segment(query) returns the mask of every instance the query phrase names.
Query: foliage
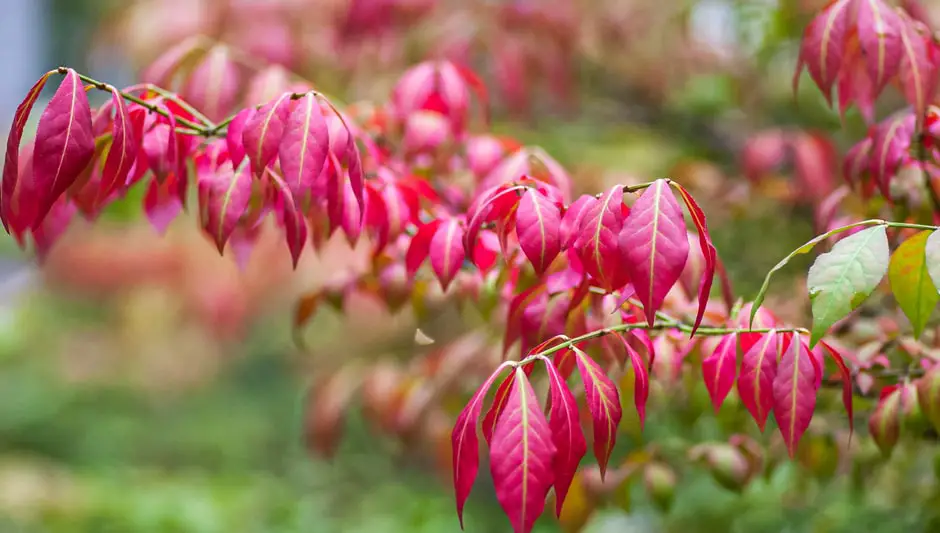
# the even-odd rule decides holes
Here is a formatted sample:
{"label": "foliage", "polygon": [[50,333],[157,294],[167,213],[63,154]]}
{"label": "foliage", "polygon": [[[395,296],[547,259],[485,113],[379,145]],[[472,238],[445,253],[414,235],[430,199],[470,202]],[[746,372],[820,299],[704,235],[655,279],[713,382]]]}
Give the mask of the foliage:
{"label": "foliage", "polygon": [[[63,66],[40,77],[17,111],[8,140],[0,197],[3,228],[42,259],[76,215],[92,220],[138,183],[146,188],[142,207],[158,233],[187,207],[193,179],[200,227],[222,255],[228,250],[243,264],[268,219],[274,219],[295,268],[309,245],[318,250],[337,232],[353,246],[365,243],[370,259],[298,302],[294,323],[297,336],[322,305],[344,309],[355,296],[369,295],[393,311],[410,304],[418,316],[430,317],[450,307],[475,316],[479,327],[436,349],[411,373],[394,366],[344,367],[316,386],[308,400],[305,436],[309,447],[327,456],[337,448],[343,416],[358,395],[371,422],[408,443],[420,442],[438,462],[451,465],[459,522],[480,467],[478,428],[481,424],[496,496],[515,532],[530,532],[547,503],[566,529],[579,530],[602,498],[611,497],[629,477],[641,472],[651,500],[668,509],[677,485],[674,454],[651,446],[622,460],[614,453],[624,420],[643,431],[654,379],[681,392],[700,377],[714,410],[739,400],[763,433],[771,414],[789,458],[797,458],[826,388],[836,385],[854,432],[854,398],[878,390],[868,429],[880,450],[889,456],[903,434],[939,430],[937,331],[920,340],[940,297],[936,264],[940,196],[935,188],[940,159],[940,108],[935,106],[940,46],[916,10],[890,6],[883,0],[835,0],[824,7],[805,29],[794,82],[805,67],[830,104],[836,87],[840,114],[854,104],[872,126],[867,137],[846,153],[843,168],[849,187],[834,187],[820,170],[835,156],[832,144],[814,133],[772,130],[752,139],[741,156],[745,174],[756,184],[791,157],[805,191],[797,200],[813,205],[820,234],[773,267],[753,302],[736,301],[703,211],[689,189],[674,179],[620,183],[597,194],[576,195],[571,175],[543,149],[487,132],[490,96],[478,75],[458,59],[429,59],[404,71],[385,102],[344,106],[280,66],[248,65],[229,45],[192,37],[167,50],[143,71],[141,84],[119,89]],[[689,447],[685,456],[704,467],[724,487],[739,492],[764,471],[764,455],[754,438],[736,433],[729,438]],[[807,281],[813,319],[811,330],[789,325],[761,306],[774,273],[817,246],[828,246],[809,269]],[[885,277],[913,333],[878,332],[863,343],[843,339]],[[892,82],[912,107],[875,123],[875,101]],[[35,139],[23,142],[25,124],[42,89],[54,75],[63,78],[40,116]],[[470,376],[483,382],[461,408],[449,404]],[[865,218],[842,208],[854,188],[870,213]],[[361,6],[349,12],[377,24],[386,18]],[[106,92],[106,102],[93,110],[87,91]],[[418,330],[417,345],[434,345],[436,338]],[[580,467],[590,448],[598,467]],[[897,344],[903,363],[882,353]],[[716,277],[722,297],[711,299]]]}

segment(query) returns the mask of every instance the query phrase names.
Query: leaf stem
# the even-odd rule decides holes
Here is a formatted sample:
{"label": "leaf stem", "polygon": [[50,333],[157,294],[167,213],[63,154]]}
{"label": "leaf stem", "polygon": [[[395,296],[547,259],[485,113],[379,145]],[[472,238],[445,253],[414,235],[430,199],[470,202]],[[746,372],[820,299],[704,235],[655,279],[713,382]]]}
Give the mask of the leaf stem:
{"label": "leaf stem", "polygon": [[[118,90],[111,85],[100,81],[83,74],[78,73],[79,78],[84,82],[89,84],[96,89],[110,93],[113,88],[126,100],[137,104],[143,107],[149,111],[160,115],[166,118],[171,118],[168,111],[154,104],[127,92]],[[181,117],[174,117],[177,123],[196,132],[201,136],[212,137],[217,126],[200,124]],[[64,75],[68,71],[67,67],[58,67],[57,72]]]}

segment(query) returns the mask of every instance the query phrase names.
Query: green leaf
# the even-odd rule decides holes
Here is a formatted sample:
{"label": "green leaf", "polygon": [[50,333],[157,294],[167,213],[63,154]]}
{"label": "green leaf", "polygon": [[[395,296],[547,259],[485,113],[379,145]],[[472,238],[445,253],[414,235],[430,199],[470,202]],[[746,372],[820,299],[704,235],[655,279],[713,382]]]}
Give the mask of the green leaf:
{"label": "green leaf", "polygon": [[916,337],[920,336],[932,312],[940,300],[940,296],[928,272],[928,263],[935,269],[939,269],[938,260],[940,253],[940,241],[934,240],[934,256],[928,259],[926,246],[932,231],[922,231],[903,242],[892,255],[889,266],[888,275],[891,287],[899,306],[911,322]]}
{"label": "green leaf", "polygon": [[844,317],[866,300],[887,273],[890,254],[885,226],[878,226],[863,230],[837,242],[831,251],[820,255],[811,267],[808,274],[808,286],[812,307],[813,323],[810,344],[815,345],[834,323]]}
{"label": "green leaf", "polygon": [[926,268],[929,276],[935,288],[940,289],[940,232],[934,231],[928,236],[924,247],[924,252]]}

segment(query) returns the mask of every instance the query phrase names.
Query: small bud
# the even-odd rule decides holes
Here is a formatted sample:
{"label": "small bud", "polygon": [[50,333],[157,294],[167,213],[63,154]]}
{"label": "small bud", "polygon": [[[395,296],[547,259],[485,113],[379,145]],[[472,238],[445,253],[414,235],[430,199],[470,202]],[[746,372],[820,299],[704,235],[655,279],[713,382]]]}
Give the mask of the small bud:
{"label": "small bud", "polygon": [[662,463],[653,462],[647,465],[644,470],[643,479],[644,485],[650,497],[657,508],[664,513],[669,511],[673,502],[677,483],[677,477],[673,469]]}
{"label": "small bud", "polygon": [[894,390],[884,391],[878,405],[869,420],[869,430],[876,444],[881,451],[883,456],[888,457],[897,443],[900,434],[901,412],[901,393],[900,388],[894,388]]}
{"label": "small bud", "polygon": [[940,364],[929,370],[923,377],[916,381],[917,393],[917,400],[921,411],[932,426],[938,431],[940,431]]}

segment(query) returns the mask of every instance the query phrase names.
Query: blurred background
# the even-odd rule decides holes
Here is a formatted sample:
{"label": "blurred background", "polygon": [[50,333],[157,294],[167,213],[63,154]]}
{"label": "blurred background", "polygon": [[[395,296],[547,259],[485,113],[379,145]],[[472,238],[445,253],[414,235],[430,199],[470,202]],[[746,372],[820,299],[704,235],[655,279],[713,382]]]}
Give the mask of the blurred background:
{"label": "blurred background", "polygon": [[[377,354],[393,354],[403,366],[413,350],[414,318],[404,311],[393,316],[368,300],[348,302],[345,312],[327,309],[317,314],[303,334],[314,347],[303,353],[291,342],[291,311],[299,296],[328,282],[330,269],[357,254],[338,240],[317,257],[309,253],[295,273],[277,237],[262,238],[244,269],[217,254],[190,213],[173,222],[165,238],[157,235],[140,212],[142,191],[132,192],[93,224],[76,221],[41,265],[4,236],[0,249],[0,532],[21,533],[281,533],[439,533],[459,531],[448,474],[450,452],[422,453],[367,424],[359,402],[340,403],[342,436],[330,461],[309,453],[304,444],[307,387],[344,362],[368,369],[379,364]],[[0,117],[4,135],[18,104],[39,74],[63,64],[119,86],[134,84],[138,72],[169,47],[195,34],[221,40],[260,64],[279,63],[344,102],[382,101],[405,68],[427,58],[447,56],[472,64],[490,90],[495,131],[544,148],[573,173],[578,191],[597,191],[607,184],[669,176],[691,187],[702,202],[737,295],[752,299],[767,269],[815,233],[813,203],[840,183],[834,152],[811,152],[815,166],[752,179],[740,153],[750,139],[807,130],[837,151],[864,135],[865,124],[854,111],[841,120],[809,82],[794,95],[791,84],[799,37],[822,0],[0,0]],[[862,484],[855,477],[876,468],[871,458],[835,475],[843,453],[820,419],[800,461],[783,462],[742,490],[729,490],[709,470],[673,463],[682,478],[666,506],[632,477],[589,516],[558,523],[546,514],[536,526],[538,532],[572,531],[579,520],[589,532],[929,531],[937,499],[932,444],[913,442]],[[640,440],[681,448],[727,436],[744,416],[740,407],[715,417],[704,399],[679,409],[662,398],[652,403],[645,435],[625,438],[629,449]],[[805,322],[804,275],[810,257],[795,265],[767,301],[778,317]],[[504,533],[510,527],[482,478],[467,507],[467,532]],[[427,438],[448,446],[450,419]],[[902,105],[899,96],[880,101],[888,110]],[[872,444],[863,435],[858,446],[873,457]]]}

